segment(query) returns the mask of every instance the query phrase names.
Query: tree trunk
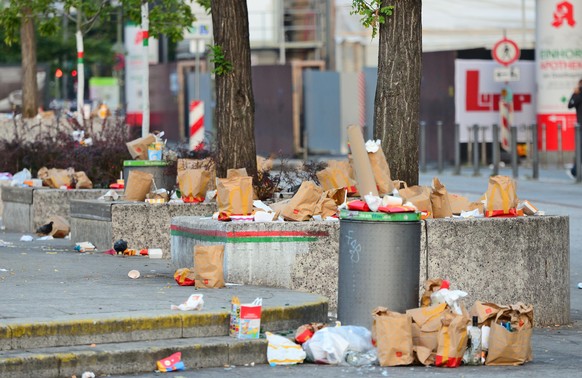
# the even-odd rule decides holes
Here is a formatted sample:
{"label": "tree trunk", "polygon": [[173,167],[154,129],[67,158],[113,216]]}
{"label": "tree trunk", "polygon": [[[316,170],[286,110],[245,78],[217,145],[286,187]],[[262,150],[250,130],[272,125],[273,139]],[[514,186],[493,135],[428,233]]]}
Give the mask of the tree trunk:
{"label": "tree trunk", "polygon": [[421,12],[421,0],[382,0],[382,6],[395,5],[394,12],[392,16],[386,18],[386,22],[380,25],[379,57],[378,62],[378,78],[376,91],[374,115],[374,137],[382,141],[382,147],[388,161],[393,179],[398,179],[406,182],[409,186],[418,184],[418,173],[419,169],[418,158],[418,147],[422,45]]}
{"label": "tree trunk", "polygon": [[248,174],[252,176],[256,173],[256,150],[254,134],[254,101],[251,78],[250,46],[249,37],[248,13],[246,0],[212,0],[211,4],[214,40],[215,44],[222,48],[226,60],[232,63],[232,71],[221,75],[216,75],[215,81],[216,93],[216,104],[215,117],[217,128],[218,149],[217,154],[217,177],[226,177],[226,171],[230,168],[246,168]]}
{"label": "tree trunk", "polygon": [[36,41],[35,34],[32,11],[29,7],[22,8],[22,18],[20,31],[21,41],[22,69],[22,114],[24,118],[32,118],[36,116],[38,112],[38,96],[37,73]]}

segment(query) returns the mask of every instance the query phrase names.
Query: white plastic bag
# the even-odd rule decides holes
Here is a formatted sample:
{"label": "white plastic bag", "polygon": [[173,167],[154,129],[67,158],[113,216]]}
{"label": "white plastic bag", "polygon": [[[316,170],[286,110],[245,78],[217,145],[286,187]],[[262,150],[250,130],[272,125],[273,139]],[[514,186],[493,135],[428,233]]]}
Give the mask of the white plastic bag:
{"label": "white plastic bag", "polygon": [[267,332],[266,335],[268,342],[267,357],[268,361],[271,366],[282,365],[290,365],[302,363],[306,357],[306,353],[301,346],[284,337]]}
{"label": "white plastic bag", "polygon": [[370,193],[364,196],[365,201],[372,212],[377,212],[379,207],[382,205],[382,200],[379,196],[375,196]]}
{"label": "white plastic bag", "polygon": [[327,327],[315,332],[314,336],[302,345],[307,355],[308,359],[317,363],[330,364],[339,364],[344,362],[349,345],[348,341],[338,333],[329,332],[330,327]]}
{"label": "white plastic bag", "polygon": [[171,310],[180,310],[184,311],[195,310],[201,310],[203,306],[204,303],[202,294],[192,294],[185,302],[177,306],[175,305],[171,305]]}
{"label": "white plastic bag", "polygon": [[340,335],[349,343],[348,350],[356,352],[364,353],[369,351],[374,348],[371,337],[371,332],[367,328],[359,326],[340,326],[336,327],[330,327],[328,331]]}
{"label": "white plastic bag", "polygon": [[26,168],[21,171],[15,174],[12,179],[11,186],[20,186],[24,185],[24,181],[29,180],[33,179],[32,178],[31,172],[27,169]]}

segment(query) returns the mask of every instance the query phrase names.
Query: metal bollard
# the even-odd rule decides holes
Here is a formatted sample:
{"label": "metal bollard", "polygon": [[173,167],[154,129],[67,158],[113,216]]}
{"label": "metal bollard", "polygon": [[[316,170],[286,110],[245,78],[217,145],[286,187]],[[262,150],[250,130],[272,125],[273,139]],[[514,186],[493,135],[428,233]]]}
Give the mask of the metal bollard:
{"label": "metal bollard", "polygon": [[539,161],[538,138],[538,129],[537,124],[534,124],[530,127],[532,128],[532,132],[531,136],[532,140],[532,178],[534,179],[538,179],[539,177]]}
{"label": "metal bollard", "polygon": [[513,125],[511,125],[511,158],[512,172],[513,178],[518,178],[518,162],[517,139],[517,126]]}
{"label": "metal bollard", "polygon": [[581,125],[576,122],[575,129],[575,154],[576,176],[576,182],[578,183],[582,182],[582,151],[580,129]]}
{"label": "metal bollard", "polygon": [[562,169],[564,165],[563,154],[562,125],[563,124],[559,123],[557,125],[557,131],[558,151],[558,160],[557,165],[559,169]]}
{"label": "metal bollard", "polygon": [[474,171],[473,176],[480,176],[479,169],[480,171],[479,156],[479,148],[478,150],[479,142],[479,127],[476,123],[473,127],[473,163]]}
{"label": "metal bollard", "polygon": [[486,136],[487,126],[483,126],[485,127],[481,127],[482,134],[481,145],[481,163],[485,168],[487,165],[487,153],[486,144],[487,146],[486,140]]}
{"label": "metal bollard", "polygon": [[473,126],[468,126],[467,129],[467,136],[468,134],[467,143],[467,162],[473,165],[472,156],[473,136],[472,129],[473,131]]}
{"label": "metal bollard", "polygon": [[547,129],[545,124],[542,124],[542,150],[544,157],[544,166],[547,166],[548,161],[547,152]]}
{"label": "metal bollard", "polygon": [[461,170],[461,166],[460,159],[461,161],[460,152],[460,126],[457,122],[455,125],[454,134],[454,154],[455,164],[454,175],[460,175]]}
{"label": "metal bollard", "polygon": [[437,121],[437,145],[438,151],[437,149],[438,155],[438,173],[441,174],[444,168],[443,155],[443,139],[442,128],[443,124],[442,121]]}
{"label": "metal bollard", "polygon": [[427,171],[426,162],[426,122],[421,120],[420,125],[420,168],[421,172],[425,172]]}
{"label": "metal bollard", "polygon": [[492,159],[493,169],[492,174],[494,175],[498,175],[499,173],[500,154],[499,135],[499,127],[497,124],[493,124],[492,133],[493,131],[492,142]]}

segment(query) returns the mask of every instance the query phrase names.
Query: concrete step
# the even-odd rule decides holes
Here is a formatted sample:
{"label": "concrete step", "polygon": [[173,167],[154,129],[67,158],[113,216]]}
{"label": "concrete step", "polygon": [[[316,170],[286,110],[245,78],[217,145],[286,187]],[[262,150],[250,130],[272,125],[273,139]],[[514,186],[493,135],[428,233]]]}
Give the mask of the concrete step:
{"label": "concrete step", "polygon": [[[153,311],[115,314],[82,316],[69,317],[58,320],[36,320],[29,322],[23,319],[0,321],[0,351],[23,350],[29,348],[52,347],[143,341],[200,337],[219,337],[228,335],[230,316],[229,310],[225,309],[220,311],[184,312]],[[311,322],[326,322],[328,313],[328,304],[326,298],[313,296],[319,300],[286,306],[263,306],[261,318],[261,329],[272,332],[295,329],[303,324]],[[0,358],[4,354],[0,352]]]}
{"label": "concrete step", "polygon": [[0,378],[44,378],[80,376],[87,371],[93,372],[96,376],[130,374],[156,371],[156,362],[176,352],[182,352],[182,360],[188,370],[207,367],[243,366],[247,364],[266,364],[267,339],[247,340],[239,340],[227,336],[223,337],[189,338],[145,341],[89,345],[28,349],[0,352]]}

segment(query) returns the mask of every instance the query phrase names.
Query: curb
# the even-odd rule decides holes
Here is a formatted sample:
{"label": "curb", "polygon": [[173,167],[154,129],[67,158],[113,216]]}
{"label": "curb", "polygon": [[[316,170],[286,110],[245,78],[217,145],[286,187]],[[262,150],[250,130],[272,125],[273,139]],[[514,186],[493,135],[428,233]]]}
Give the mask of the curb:
{"label": "curb", "polygon": [[[153,316],[126,316],[98,319],[91,318],[61,321],[41,321],[28,323],[0,324],[0,351],[34,348],[128,342],[203,337],[228,336],[230,312],[226,311],[203,313],[178,313]],[[328,300],[323,297],[318,301],[292,306],[264,307],[261,316],[261,325],[264,331],[277,331],[293,329],[310,322],[326,322],[328,313]]]}

